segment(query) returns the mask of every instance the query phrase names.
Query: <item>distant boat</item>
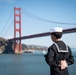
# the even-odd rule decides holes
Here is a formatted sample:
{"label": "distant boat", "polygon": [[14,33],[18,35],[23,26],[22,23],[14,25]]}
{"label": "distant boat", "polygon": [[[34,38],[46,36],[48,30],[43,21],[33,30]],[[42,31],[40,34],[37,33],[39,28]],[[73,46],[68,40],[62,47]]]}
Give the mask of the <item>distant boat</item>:
{"label": "distant boat", "polygon": [[2,53],[1,50],[0,53]]}
{"label": "distant boat", "polygon": [[47,51],[43,50],[43,54],[46,54],[46,52]]}
{"label": "distant boat", "polygon": [[34,51],[32,50],[24,50],[24,53],[34,53]]}

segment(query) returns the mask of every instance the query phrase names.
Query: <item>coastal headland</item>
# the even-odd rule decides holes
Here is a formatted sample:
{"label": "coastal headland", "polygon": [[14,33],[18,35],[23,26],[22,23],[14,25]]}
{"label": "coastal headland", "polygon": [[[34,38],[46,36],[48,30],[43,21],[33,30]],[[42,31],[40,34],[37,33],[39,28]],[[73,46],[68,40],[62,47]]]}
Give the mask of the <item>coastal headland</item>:
{"label": "coastal headland", "polygon": [[[5,54],[15,53],[14,48],[14,42],[13,41],[9,41],[4,38],[0,37],[0,53],[7,53]],[[36,50],[47,50],[47,47],[46,46],[34,45],[30,45],[22,44],[22,52],[31,52],[32,50],[32,52]]]}

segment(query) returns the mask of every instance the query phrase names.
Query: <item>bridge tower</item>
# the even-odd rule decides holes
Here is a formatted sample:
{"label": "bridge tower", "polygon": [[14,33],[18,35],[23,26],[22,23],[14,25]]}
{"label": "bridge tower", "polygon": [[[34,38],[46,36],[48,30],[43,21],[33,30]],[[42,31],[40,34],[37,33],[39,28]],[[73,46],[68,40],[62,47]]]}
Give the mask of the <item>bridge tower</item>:
{"label": "bridge tower", "polygon": [[21,40],[22,39],[16,40],[17,37],[21,38],[21,8],[18,8],[14,7],[14,47],[15,53],[22,53],[22,49]]}

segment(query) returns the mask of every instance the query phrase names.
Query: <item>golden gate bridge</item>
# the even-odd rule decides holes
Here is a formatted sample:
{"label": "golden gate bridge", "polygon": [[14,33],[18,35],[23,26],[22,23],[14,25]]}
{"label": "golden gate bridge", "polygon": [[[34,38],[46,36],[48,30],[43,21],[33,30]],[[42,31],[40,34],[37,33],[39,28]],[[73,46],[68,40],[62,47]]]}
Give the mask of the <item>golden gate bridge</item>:
{"label": "golden gate bridge", "polygon": [[[8,41],[13,41],[14,43],[14,49],[15,53],[22,53],[22,49],[21,40],[25,39],[38,38],[39,37],[50,36],[50,32],[47,32],[36,34],[25,36],[21,36],[21,26],[22,28],[21,23],[21,8],[16,8],[15,6],[14,11],[14,38],[8,39]],[[63,34],[74,33],[76,32],[76,28],[71,28],[69,29],[65,29],[63,30]],[[63,24],[71,24],[69,23],[64,23],[56,22],[55,23],[57,23],[60,24],[58,23]],[[19,37],[17,37],[17,33],[19,33]],[[48,21],[53,23],[54,23],[55,22],[53,21]],[[41,19],[40,17],[41,20],[45,20],[43,19]],[[39,16],[38,18],[39,20]],[[46,19],[46,21],[47,21],[47,20]],[[75,24],[75,23],[74,22],[74,24]],[[17,27],[18,27],[18,28],[17,29]]]}

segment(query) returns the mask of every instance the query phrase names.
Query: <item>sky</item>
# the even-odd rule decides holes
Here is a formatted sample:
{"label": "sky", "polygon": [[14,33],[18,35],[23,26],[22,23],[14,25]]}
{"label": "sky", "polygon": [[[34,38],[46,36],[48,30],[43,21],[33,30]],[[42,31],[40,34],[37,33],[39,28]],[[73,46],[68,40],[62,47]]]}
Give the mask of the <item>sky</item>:
{"label": "sky", "polygon": [[[56,27],[62,27],[64,29],[75,28],[76,26],[76,25],[70,24],[71,25],[65,24],[61,24],[49,22],[47,21],[52,21],[64,23],[76,23],[76,0],[0,0],[0,37],[6,38],[6,39],[14,37],[14,7],[19,8],[21,8],[21,16],[22,32],[22,36],[25,36],[35,34],[47,32],[49,32],[51,28]],[[49,36],[47,36],[45,37],[34,38],[30,39],[22,40],[22,43],[29,45],[38,45],[45,46],[49,47],[53,42],[51,41],[51,37]],[[62,40],[68,45],[73,48],[76,48],[76,41],[75,43],[76,37],[76,33],[70,33],[68,34],[64,34],[61,40]],[[18,36],[18,33],[17,34]]]}

